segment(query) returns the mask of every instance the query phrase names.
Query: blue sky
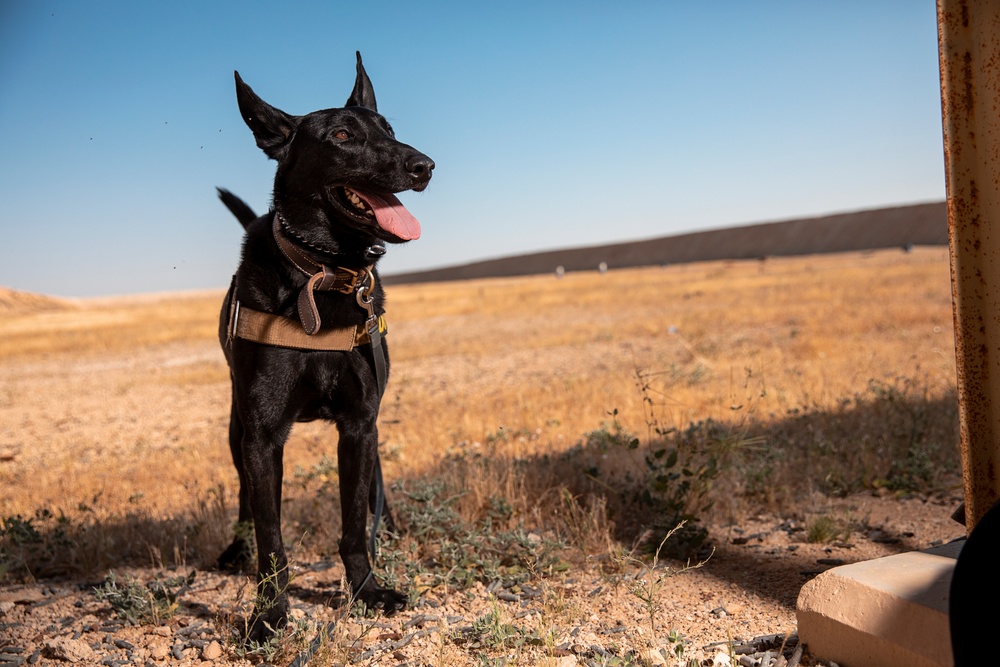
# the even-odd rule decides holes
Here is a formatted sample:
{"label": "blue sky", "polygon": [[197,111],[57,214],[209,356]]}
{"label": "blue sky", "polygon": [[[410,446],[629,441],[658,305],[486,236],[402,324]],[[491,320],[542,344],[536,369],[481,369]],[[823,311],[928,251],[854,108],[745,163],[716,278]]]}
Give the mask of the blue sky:
{"label": "blue sky", "polygon": [[216,199],[214,186],[228,187],[262,213],[270,201],[274,165],[256,147],[237,110],[232,75],[234,68],[267,102],[296,115],[344,104],[353,84],[354,50],[361,50],[382,111],[401,139],[431,156],[438,165],[429,189],[400,197],[423,225],[422,239],[390,249],[381,266],[384,274],[532,251],[654,237],[696,230],[944,198],[935,8],[931,0],[808,2],[395,2],[179,2],[0,0],[0,126],[5,134],[0,160],[0,286],[71,297],[226,286],[236,266],[242,229]]}

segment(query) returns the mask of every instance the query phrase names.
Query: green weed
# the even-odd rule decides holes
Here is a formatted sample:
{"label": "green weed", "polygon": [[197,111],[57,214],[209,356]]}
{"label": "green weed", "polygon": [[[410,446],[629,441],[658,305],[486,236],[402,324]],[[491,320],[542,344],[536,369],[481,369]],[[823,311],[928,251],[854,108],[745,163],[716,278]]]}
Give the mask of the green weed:
{"label": "green weed", "polygon": [[[714,484],[731,458],[731,452],[756,441],[745,436],[743,429],[709,419],[693,423],[682,431],[662,423],[658,414],[657,391],[653,386],[653,375],[636,369],[636,379],[642,398],[647,434],[645,442],[621,426],[616,409],[610,412],[611,421],[603,423],[601,428],[585,435],[585,447],[615,454],[606,472],[600,464],[586,468],[585,474],[609,492],[624,495],[627,504],[641,509],[640,515],[653,517],[649,524],[638,528],[653,530],[650,549],[664,543],[664,535],[675,538],[666,545],[667,555],[683,559],[692,557],[701,551],[708,537],[707,529],[698,524],[715,503],[711,493]],[[622,475],[612,465],[624,460],[633,462],[633,467]]]}
{"label": "green weed", "polygon": [[[700,568],[707,562],[708,558],[702,560],[694,565],[687,565],[679,569],[673,569],[667,566],[661,566],[659,562],[661,553],[666,543],[683,529],[685,523],[681,522],[664,536],[655,550],[650,564],[631,557],[632,562],[641,568],[641,576],[637,577],[631,588],[631,593],[642,602],[648,617],[651,633],[656,634],[656,615],[660,593],[666,580],[689,570]],[[683,646],[679,646],[681,652],[678,657],[683,654]]]}
{"label": "green weed", "polygon": [[9,576],[21,576],[30,580],[46,574],[47,564],[57,560],[60,550],[72,548],[72,541],[68,534],[70,520],[62,513],[56,514],[46,508],[41,508],[35,511],[34,517],[25,518],[21,515],[10,516],[4,519],[0,525],[0,582]]}
{"label": "green weed", "polygon": [[509,500],[491,496],[475,521],[465,520],[453,507],[464,494],[452,492],[446,480],[439,478],[406,485],[398,483],[393,487],[397,500],[394,505],[397,518],[405,529],[404,537],[391,536],[383,542],[381,555],[385,568],[383,582],[395,588],[407,588],[414,599],[424,590],[435,587],[466,589],[476,582],[488,583],[499,581],[509,584],[520,583],[539,575],[566,570],[568,566],[557,558],[562,544],[533,533],[517,521],[510,527],[514,512]]}
{"label": "green weed", "polygon": [[108,602],[117,616],[132,625],[159,625],[173,616],[179,607],[179,596],[189,588],[196,578],[196,571],[191,571],[188,575],[163,579],[155,579],[143,585],[134,577],[126,574],[120,583],[117,576],[113,571],[107,574],[103,585],[93,590],[96,599]]}
{"label": "green weed", "polygon": [[500,607],[495,598],[490,600],[490,610],[475,620],[472,626],[456,632],[452,638],[455,643],[465,645],[469,648],[473,649],[498,651],[502,650],[519,649],[527,645],[542,646],[546,642],[535,632],[526,630],[506,621]]}

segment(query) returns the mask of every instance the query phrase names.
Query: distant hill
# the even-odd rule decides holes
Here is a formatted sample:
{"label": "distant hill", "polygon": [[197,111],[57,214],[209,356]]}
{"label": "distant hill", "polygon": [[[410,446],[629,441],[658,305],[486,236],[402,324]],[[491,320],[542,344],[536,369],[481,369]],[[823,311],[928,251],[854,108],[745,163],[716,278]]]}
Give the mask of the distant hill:
{"label": "distant hill", "polygon": [[27,292],[19,291],[0,286],[0,313],[20,314],[32,312],[63,309],[69,307],[69,302],[63,299]]}
{"label": "distant hill", "polygon": [[948,229],[946,202],[935,202],[752,225],[607,245],[555,250],[481,261],[435,269],[383,276],[384,283],[393,284],[456,280],[551,273],[560,265],[567,271],[595,270],[603,261],[610,269],[618,268],[730,259],[745,259],[854,251],[909,246],[948,245]]}

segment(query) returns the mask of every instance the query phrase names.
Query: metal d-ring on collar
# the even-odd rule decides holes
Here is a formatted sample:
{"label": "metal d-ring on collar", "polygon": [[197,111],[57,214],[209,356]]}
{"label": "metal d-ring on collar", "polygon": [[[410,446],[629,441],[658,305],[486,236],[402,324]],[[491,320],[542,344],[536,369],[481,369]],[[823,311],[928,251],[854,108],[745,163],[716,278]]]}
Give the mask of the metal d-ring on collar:
{"label": "metal d-ring on collar", "polygon": [[365,254],[366,258],[373,261],[383,256],[386,252],[386,248],[384,244],[380,243],[375,243],[367,248]]}

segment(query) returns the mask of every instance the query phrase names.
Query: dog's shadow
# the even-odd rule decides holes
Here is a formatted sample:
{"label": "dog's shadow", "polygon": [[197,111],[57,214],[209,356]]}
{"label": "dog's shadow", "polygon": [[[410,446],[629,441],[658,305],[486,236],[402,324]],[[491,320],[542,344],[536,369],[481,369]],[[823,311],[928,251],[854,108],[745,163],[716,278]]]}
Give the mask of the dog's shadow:
{"label": "dog's shadow", "polygon": [[290,584],[287,591],[290,598],[309,604],[326,606],[335,609],[339,609],[347,604],[348,596],[346,592],[339,587],[319,585],[314,587]]}

